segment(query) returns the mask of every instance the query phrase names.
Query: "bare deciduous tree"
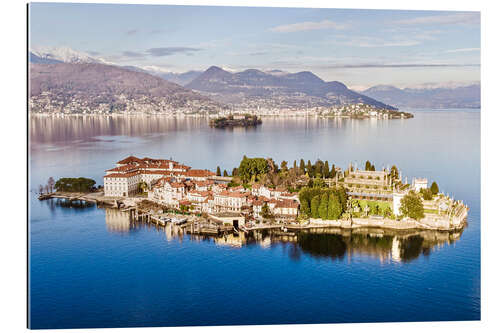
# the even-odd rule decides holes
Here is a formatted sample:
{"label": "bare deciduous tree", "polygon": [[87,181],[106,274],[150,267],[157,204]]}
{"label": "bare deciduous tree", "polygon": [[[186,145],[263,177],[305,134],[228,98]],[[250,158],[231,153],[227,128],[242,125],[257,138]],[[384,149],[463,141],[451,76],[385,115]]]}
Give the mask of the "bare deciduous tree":
{"label": "bare deciduous tree", "polygon": [[53,177],[49,177],[47,184],[50,192],[53,192],[55,183],[55,179],[54,181]]}

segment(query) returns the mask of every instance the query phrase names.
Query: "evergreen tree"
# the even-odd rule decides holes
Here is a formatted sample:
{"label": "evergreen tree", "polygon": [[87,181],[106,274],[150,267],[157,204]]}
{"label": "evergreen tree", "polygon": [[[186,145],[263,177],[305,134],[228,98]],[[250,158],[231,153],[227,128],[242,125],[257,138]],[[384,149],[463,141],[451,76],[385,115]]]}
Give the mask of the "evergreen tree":
{"label": "evergreen tree", "polygon": [[342,208],[339,200],[338,196],[331,193],[329,197],[328,208],[328,219],[331,220],[338,220],[341,215]]}
{"label": "evergreen tree", "polygon": [[325,161],[325,163],[323,167],[323,177],[325,178],[329,178],[329,165],[328,161]]}
{"label": "evergreen tree", "polygon": [[391,168],[391,172],[390,173],[392,178],[394,179],[398,179],[399,177],[399,173],[397,168],[394,164]]}
{"label": "evergreen tree", "polygon": [[233,177],[238,175],[238,168],[233,168],[232,175]]}
{"label": "evergreen tree", "polygon": [[331,169],[330,174],[330,178],[335,178],[336,174],[335,166],[333,163]]}
{"label": "evergreen tree", "polygon": [[310,175],[308,176],[314,177],[313,168],[310,160],[308,160],[306,168],[307,172]]}
{"label": "evergreen tree", "polygon": [[370,161],[367,160],[365,164],[365,169],[366,171],[370,171],[372,166],[370,162]]}
{"label": "evergreen tree", "polygon": [[311,203],[311,217],[314,218],[319,218],[319,212],[318,212],[320,201],[320,195],[316,195],[316,196],[312,198]]}
{"label": "evergreen tree", "polygon": [[327,194],[326,192],[322,194],[321,197],[320,203],[318,209],[318,214],[320,218],[326,220],[328,217],[328,202],[329,198],[328,197],[328,192]]}
{"label": "evergreen tree", "polygon": [[305,174],[306,170],[305,163],[303,159],[301,159],[300,162],[299,169],[300,167],[301,174]]}
{"label": "evergreen tree", "polygon": [[228,177],[229,176],[227,170],[223,170],[225,171],[223,173],[224,177]]}
{"label": "evergreen tree", "polygon": [[314,168],[313,166],[314,173],[314,177],[322,177],[323,173],[323,160],[322,162],[319,158],[315,163]]}
{"label": "evergreen tree", "polygon": [[220,166],[217,166],[216,175],[217,176],[221,176],[221,171]]}
{"label": "evergreen tree", "polygon": [[280,167],[282,172],[283,171],[288,171],[287,161],[282,161]]}
{"label": "evergreen tree", "polygon": [[305,201],[301,201],[300,210],[302,213],[308,216],[311,216],[311,211],[309,203],[307,200],[303,200]]}
{"label": "evergreen tree", "polygon": [[298,161],[294,160],[293,168],[296,172],[297,168],[297,162]]}
{"label": "evergreen tree", "polygon": [[439,188],[436,182],[434,181],[432,184],[430,189],[433,195],[435,195],[439,193]]}
{"label": "evergreen tree", "polygon": [[336,192],[338,196],[341,206],[341,214],[346,210],[347,206],[347,199],[348,197],[346,191],[344,187],[339,187],[341,188],[337,188]]}

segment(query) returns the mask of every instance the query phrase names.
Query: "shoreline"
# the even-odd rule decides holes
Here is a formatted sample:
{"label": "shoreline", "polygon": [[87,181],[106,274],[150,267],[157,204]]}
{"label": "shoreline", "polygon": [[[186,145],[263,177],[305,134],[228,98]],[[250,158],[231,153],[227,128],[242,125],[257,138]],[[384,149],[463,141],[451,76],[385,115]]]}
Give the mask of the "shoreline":
{"label": "shoreline", "polygon": [[[389,230],[405,231],[418,230],[441,231],[447,232],[463,230],[467,224],[467,213],[465,210],[462,215],[458,217],[458,223],[450,223],[450,221],[445,219],[433,219],[427,217],[419,221],[407,218],[400,220],[393,220],[385,218],[367,217],[369,218],[351,218],[351,220],[333,220],[309,219],[308,224],[302,224],[295,222],[269,224],[259,223],[249,227],[245,226],[240,229],[246,232],[255,230],[274,229],[287,229],[296,231],[323,228],[338,228],[348,230],[353,230],[365,228],[377,228]],[[85,201],[108,206],[108,208],[119,209],[123,211],[133,209],[138,209],[137,204],[148,198],[141,198],[105,197],[101,191],[88,193],[74,192],[55,192],[38,196],[38,200],[59,199],[65,199],[71,201]],[[142,215],[147,215],[153,220],[159,221],[160,219],[155,215],[162,215],[144,211],[140,211]],[[196,217],[196,214],[188,214],[187,217]]]}
{"label": "shoreline", "polygon": [[[67,113],[36,113],[28,112],[29,116],[38,117],[56,118],[75,117],[99,117],[110,118],[117,117],[124,118],[128,117],[132,118],[137,117],[163,117],[167,119],[186,118],[203,118],[212,119],[220,115],[196,114],[176,114],[154,113],[119,113],[105,114]],[[342,119],[365,120],[369,119],[392,120],[402,120],[415,118],[413,114],[411,117],[400,117],[402,116],[386,118],[377,116],[363,115],[324,115],[313,113],[301,113],[299,114],[255,114],[255,116],[262,118],[310,118],[333,119]]]}

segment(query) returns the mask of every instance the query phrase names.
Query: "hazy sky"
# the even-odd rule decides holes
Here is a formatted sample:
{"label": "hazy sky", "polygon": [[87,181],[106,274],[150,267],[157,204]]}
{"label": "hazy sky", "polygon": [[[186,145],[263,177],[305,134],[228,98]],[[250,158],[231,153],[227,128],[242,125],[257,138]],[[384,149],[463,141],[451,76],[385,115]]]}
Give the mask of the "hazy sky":
{"label": "hazy sky", "polygon": [[169,71],[204,70],[213,64],[233,71],[254,68],[265,70],[278,69],[294,72],[310,70],[325,80],[339,80],[351,87],[363,87],[379,84],[393,84],[401,87],[427,83],[476,81],[480,81],[480,12],[391,11],[379,10],[313,9],[271,8],[134,5],[72,4],[34,3],[30,10],[30,35],[31,47],[51,47],[66,46],[120,65],[156,66]]}

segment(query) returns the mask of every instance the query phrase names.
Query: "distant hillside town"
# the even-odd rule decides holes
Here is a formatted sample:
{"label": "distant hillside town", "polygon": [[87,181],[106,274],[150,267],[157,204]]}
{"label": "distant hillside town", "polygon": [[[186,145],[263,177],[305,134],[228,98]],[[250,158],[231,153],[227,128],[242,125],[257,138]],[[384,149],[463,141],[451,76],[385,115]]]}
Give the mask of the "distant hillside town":
{"label": "distant hillside town", "polygon": [[397,111],[394,107],[348,89],[344,84],[336,81],[326,82],[310,72],[288,73],[268,73],[257,70],[247,70],[240,73],[231,73],[214,66],[197,76],[184,87],[148,73],[134,69],[100,63],[90,63],[80,62],[74,63],[37,61],[29,66],[29,109],[31,113],[70,115],[75,114],[94,114],[99,115],[124,114],[203,115],[223,116],[228,113],[266,115],[291,115],[320,114],[352,105],[364,106],[371,109],[390,111]]}

